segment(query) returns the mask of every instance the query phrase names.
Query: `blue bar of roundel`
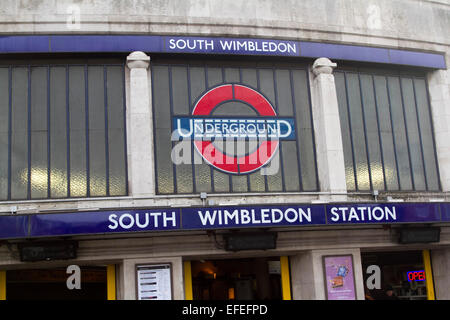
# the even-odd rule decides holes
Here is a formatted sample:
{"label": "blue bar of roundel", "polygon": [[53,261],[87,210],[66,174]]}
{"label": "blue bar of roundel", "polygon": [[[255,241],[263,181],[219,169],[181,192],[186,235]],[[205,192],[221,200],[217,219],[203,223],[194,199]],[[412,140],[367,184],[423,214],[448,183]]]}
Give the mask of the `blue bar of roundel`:
{"label": "blue bar of roundel", "polygon": [[[123,232],[144,232],[180,229],[180,213],[179,209],[157,209],[155,210],[140,210],[118,211],[89,212],[34,215],[30,217],[30,236],[55,236],[85,234],[99,234]],[[166,211],[168,217],[175,217],[175,225],[168,223],[165,227],[162,222],[162,213]],[[161,219],[158,219],[158,225],[155,227],[154,218],[150,213],[157,213],[161,212]],[[122,221],[127,228],[121,227],[119,223],[121,216],[125,216]],[[136,214],[139,218],[139,222],[143,227],[139,227],[136,221]],[[130,217],[125,215],[131,215],[135,221],[132,225]],[[146,214],[148,214],[148,223],[146,226]]]}
{"label": "blue bar of roundel", "polygon": [[[172,141],[191,140],[197,140],[193,135],[193,131],[191,135],[187,136],[187,133],[191,131],[189,129],[190,125],[189,121],[192,119],[195,119],[195,117],[173,117],[172,122],[173,128],[175,128],[173,133],[171,137]],[[292,131],[288,136],[279,138],[279,140],[296,140],[295,123],[294,119],[290,118],[269,118],[271,120],[283,120],[289,123],[291,127]],[[285,125],[281,131],[282,135],[286,133]],[[181,132],[185,132],[186,136],[182,137],[179,131],[181,128]],[[207,119],[217,120],[222,120],[222,118],[204,118]],[[178,121],[180,121],[180,126],[178,126]],[[238,119],[243,119],[248,120],[243,118],[235,118]],[[219,136],[218,138],[223,138],[223,136]],[[265,120],[268,120],[268,118],[264,117]],[[245,138],[250,139],[249,136]],[[253,138],[256,139],[257,137]],[[215,138],[215,136],[212,137]],[[198,139],[204,139],[203,138]]]}
{"label": "blue bar of roundel", "polygon": [[17,238],[23,238],[27,237],[28,233],[28,216],[24,215],[18,215],[16,216],[0,216],[0,239]]}
{"label": "blue bar of roundel", "polygon": [[440,216],[439,209],[437,204],[419,203],[381,203],[379,204],[367,204],[349,205],[339,204],[326,206],[327,222],[329,224],[346,224],[399,223],[430,222],[440,222]]}
{"label": "blue bar of roundel", "polygon": [[[273,227],[292,226],[321,225],[325,224],[324,206],[318,206],[290,205],[292,206],[240,207],[187,208],[182,208],[182,217],[183,229],[226,229],[230,228]],[[307,220],[304,215],[298,213],[297,217],[301,216],[301,222],[299,217],[294,222],[295,215],[294,211],[300,212],[299,208],[309,215],[311,221]],[[226,222],[225,215],[225,210],[230,214],[236,213],[240,221],[230,218]],[[250,219],[249,223],[243,223],[243,217],[248,211]],[[272,222],[281,216],[278,210],[286,214],[282,220],[278,222]],[[222,218],[220,222],[219,216],[221,212]],[[201,222],[203,218],[206,223]],[[252,219],[253,212],[255,219]],[[267,210],[263,214],[263,210]],[[207,219],[208,215],[211,219]]]}

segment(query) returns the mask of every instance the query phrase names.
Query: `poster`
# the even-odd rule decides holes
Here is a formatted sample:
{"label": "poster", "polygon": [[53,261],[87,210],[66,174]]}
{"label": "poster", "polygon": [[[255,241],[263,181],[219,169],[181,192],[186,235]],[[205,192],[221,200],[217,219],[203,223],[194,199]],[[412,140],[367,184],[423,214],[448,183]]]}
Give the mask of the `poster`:
{"label": "poster", "polygon": [[138,300],[172,300],[171,275],[171,269],[170,264],[162,264],[160,265],[147,265],[137,266],[137,282]]}
{"label": "poster", "polygon": [[352,255],[346,255],[344,256],[327,256],[323,257],[324,274],[326,290],[327,300],[356,300],[355,286]]}

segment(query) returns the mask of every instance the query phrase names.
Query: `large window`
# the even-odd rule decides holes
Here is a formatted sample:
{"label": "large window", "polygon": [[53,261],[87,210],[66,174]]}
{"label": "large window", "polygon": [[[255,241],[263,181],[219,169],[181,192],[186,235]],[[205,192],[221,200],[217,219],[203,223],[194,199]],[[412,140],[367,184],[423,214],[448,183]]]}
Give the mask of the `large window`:
{"label": "large window", "polygon": [[[308,80],[306,68],[268,64],[263,66],[255,63],[211,62],[201,63],[197,62],[178,64],[172,61],[165,63],[155,61],[152,65],[152,75],[155,139],[156,174],[157,190],[159,194],[208,192],[212,193],[229,192],[279,192],[318,191],[318,185]],[[259,170],[245,174],[230,174],[217,169],[204,161],[178,164],[171,162],[171,151],[179,142],[170,140],[173,129],[173,118],[192,115],[194,105],[208,90],[223,84],[238,84],[251,88],[264,96],[274,108],[278,117],[292,118],[295,129],[294,139],[280,141],[278,152],[267,166],[273,165],[273,161],[279,161],[279,170],[265,175]],[[256,111],[241,101],[235,100],[214,108],[212,116],[217,117],[260,118]],[[227,147],[224,153],[233,156],[233,146]],[[197,155],[191,142],[192,158]]]}
{"label": "large window", "polygon": [[0,200],[7,200],[126,195],[127,191],[126,176],[126,167],[124,101],[124,66],[120,64],[63,64],[59,64],[7,65],[0,65]]}
{"label": "large window", "polygon": [[438,191],[440,188],[429,102],[426,81],[423,75],[410,74],[388,71],[372,71],[351,70],[335,72],[336,84],[339,106],[346,172],[347,190]]}

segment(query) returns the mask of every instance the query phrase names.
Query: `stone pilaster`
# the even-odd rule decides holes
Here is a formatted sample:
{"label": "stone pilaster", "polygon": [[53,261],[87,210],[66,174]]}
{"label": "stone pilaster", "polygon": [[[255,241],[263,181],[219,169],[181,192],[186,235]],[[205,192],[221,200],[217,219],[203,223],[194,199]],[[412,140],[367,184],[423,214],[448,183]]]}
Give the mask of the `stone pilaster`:
{"label": "stone pilaster", "polygon": [[345,167],[338,104],[334,76],[332,72],[336,65],[326,58],[318,58],[312,66],[313,78],[311,82],[312,100],[312,108],[317,157],[318,174],[320,185],[320,191],[330,192],[330,196],[323,196],[324,200],[339,201],[347,201],[346,190]]}
{"label": "stone pilaster", "polygon": [[428,80],[432,117],[436,147],[436,151],[439,169],[442,191],[450,191],[450,99],[450,70],[437,70],[429,73]]}
{"label": "stone pilaster", "polygon": [[150,196],[155,194],[155,179],[154,166],[153,143],[153,119],[151,102],[150,79],[149,69],[150,57],[143,52],[137,51],[131,53],[127,58],[127,65],[129,69],[129,78],[127,92],[128,96],[127,115],[127,146],[128,168],[129,194],[134,197]]}

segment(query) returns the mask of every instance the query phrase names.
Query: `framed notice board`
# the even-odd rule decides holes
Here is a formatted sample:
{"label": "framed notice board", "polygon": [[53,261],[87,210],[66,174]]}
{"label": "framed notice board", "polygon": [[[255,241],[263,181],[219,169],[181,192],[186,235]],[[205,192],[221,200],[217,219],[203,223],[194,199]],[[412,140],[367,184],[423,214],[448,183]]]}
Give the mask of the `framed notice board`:
{"label": "framed notice board", "polygon": [[326,298],[328,300],[356,300],[356,291],[353,264],[353,255],[340,255],[336,256],[323,256],[323,265],[325,286]]}
{"label": "framed notice board", "polygon": [[172,270],[170,262],[163,264],[136,265],[136,282],[137,296],[138,300],[172,300]]}

